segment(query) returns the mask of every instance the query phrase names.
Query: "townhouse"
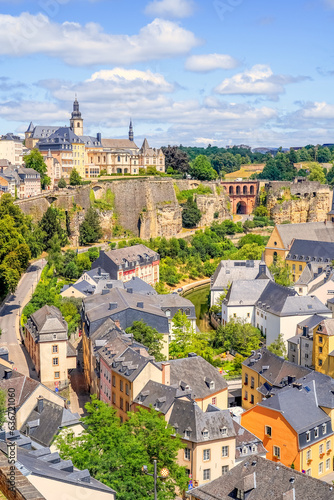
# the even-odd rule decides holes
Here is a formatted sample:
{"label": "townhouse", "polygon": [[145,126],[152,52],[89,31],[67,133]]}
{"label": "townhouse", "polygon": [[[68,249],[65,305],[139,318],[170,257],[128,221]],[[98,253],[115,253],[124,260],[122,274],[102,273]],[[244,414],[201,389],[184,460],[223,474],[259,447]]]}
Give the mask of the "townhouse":
{"label": "townhouse", "polygon": [[322,269],[327,266],[331,265],[334,254],[334,242],[330,241],[309,240],[301,239],[294,239],[288,252],[285,259],[286,264],[291,273],[293,282],[297,282],[301,276],[303,271],[309,262],[316,264]]}
{"label": "townhouse", "polygon": [[296,335],[288,339],[288,359],[292,362],[304,366],[314,368],[315,364],[313,345],[314,336],[319,324],[324,320],[326,320],[325,316],[316,314],[297,324],[297,330]]}

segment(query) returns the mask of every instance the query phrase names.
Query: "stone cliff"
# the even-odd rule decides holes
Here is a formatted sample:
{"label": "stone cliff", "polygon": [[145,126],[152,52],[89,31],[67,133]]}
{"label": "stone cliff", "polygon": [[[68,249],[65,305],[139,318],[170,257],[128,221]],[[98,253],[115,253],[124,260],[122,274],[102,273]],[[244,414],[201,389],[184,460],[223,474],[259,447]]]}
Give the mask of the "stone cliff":
{"label": "stone cliff", "polygon": [[327,220],[327,214],[330,209],[332,200],[332,190],[328,185],[323,185],[318,182],[304,181],[298,182],[270,182],[265,185],[265,190],[267,194],[267,199],[266,203],[269,214],[276,224],[280,224],[284,222],[298,223],[309,222],[318,222]]}

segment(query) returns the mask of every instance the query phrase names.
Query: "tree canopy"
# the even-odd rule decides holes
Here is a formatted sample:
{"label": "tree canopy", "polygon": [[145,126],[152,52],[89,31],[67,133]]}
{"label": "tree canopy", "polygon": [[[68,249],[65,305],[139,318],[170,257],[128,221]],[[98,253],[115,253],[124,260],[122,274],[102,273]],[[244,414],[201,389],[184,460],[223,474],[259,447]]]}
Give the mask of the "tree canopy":
{"label": "tree canopy", "polygon": [[163,348],[163,341],[164,335],[148,325],[142,320],[138,321],[134,321],[131,327],[126,329],[126,333],[133,335],[134,340],[146,346],[150,355],[154,356],[157,361],[161,361],[165,359],[161,352]]}
{"label": "tree canopy", "polygon": [[198,155],[196,159],[191,162],[190,169],[190,175],[196,179],[203,180],[209,180],[207,181],[213,180],[217,178],[217,172],[212,168],[210,160],[204,155]]}
{"label": "tree canopy", "polygon": [[237,319],[233,319],[226,324],[219,327],[214,334],[212,342],[213,347],[222,349],[224,351],[234,351],[245,357],[250,356],[252,350],[255,350],[259,348],[261,340],[261,334],[260,330],[248,323],[238,318]]}
{"label": "tree canopy", "polygon": [[101,238],[103,234],[100,221],[100,217],[98,211],[91,206],[87,211],[84,220],[78,229],[80,234],[79,239],[80,245],[85,245],[96,242]]}
{"label": "tree canopy", "polygon": [[70,177],[69,181],[70,185],[74,186],[79,185],[81,185],[82,181],[80,175],[76,169],[77,168],[72,168],[70,175]]}
{"label": "tree canopy", "polygon": [[182,213],[182,223],[184,227],[189,228],[196,227],[199,222],[201,219],[202,215],[200,210],[198,209],[196,201],[193,198],[193,196],[189,196],[189,197],[183,208]]}
{"label": "tree canopy", "polygon": [[47,167],[41,154],[38,149],[32,149],[30,153],[24,156],[23,159],[26,167],[31,168],[35,170],[40,174],[41,184],[42,189],[49,185],[51,181],[47,174]]}

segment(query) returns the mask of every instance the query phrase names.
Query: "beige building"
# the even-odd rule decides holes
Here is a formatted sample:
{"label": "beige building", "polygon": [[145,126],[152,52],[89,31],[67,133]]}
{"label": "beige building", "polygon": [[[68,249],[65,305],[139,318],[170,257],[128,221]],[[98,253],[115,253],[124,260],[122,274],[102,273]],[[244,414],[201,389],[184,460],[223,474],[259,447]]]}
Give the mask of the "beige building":
{"label": "beige building", "polygon": [[16,165],[23,165],[23,156],[28,152],[26,147],[23,144],[22,139],[18,136],[16,136],[11,133],[1,136],[0,143],[0,159],[4,159],[8,160],[11,164]]}
{"label": "beige building", "polygon": [[45,385],[51,388],[60,388],[68,385],[68,380],[69,370],[76,368],[76,351],[68,340],[68,329],[67,324],[60,312],[56,307],[46,305],[30,316],[25,327],[25,345],[34,365],[41,382]]}

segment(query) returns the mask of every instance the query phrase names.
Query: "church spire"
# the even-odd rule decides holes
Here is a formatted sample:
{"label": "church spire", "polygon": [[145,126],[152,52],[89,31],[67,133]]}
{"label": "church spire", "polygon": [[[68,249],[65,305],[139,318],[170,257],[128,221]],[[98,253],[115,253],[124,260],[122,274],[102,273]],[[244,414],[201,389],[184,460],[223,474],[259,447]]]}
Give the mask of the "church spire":
{"label": "church spire", "polygon": [[73,103],[73,110],[71,116],[70,123],[70,127],[76,135],[81,136],[83,136],[83,119],[81,115],[81,113],[79,109],[79,103],[77,99],[77,96],[75,94],[75,99]]}
{"label": "church spire", "polygon": [[134,140],[134,134],[133,130],[132,119],[130,119],[129,134],[129,140],[133,142]]}

